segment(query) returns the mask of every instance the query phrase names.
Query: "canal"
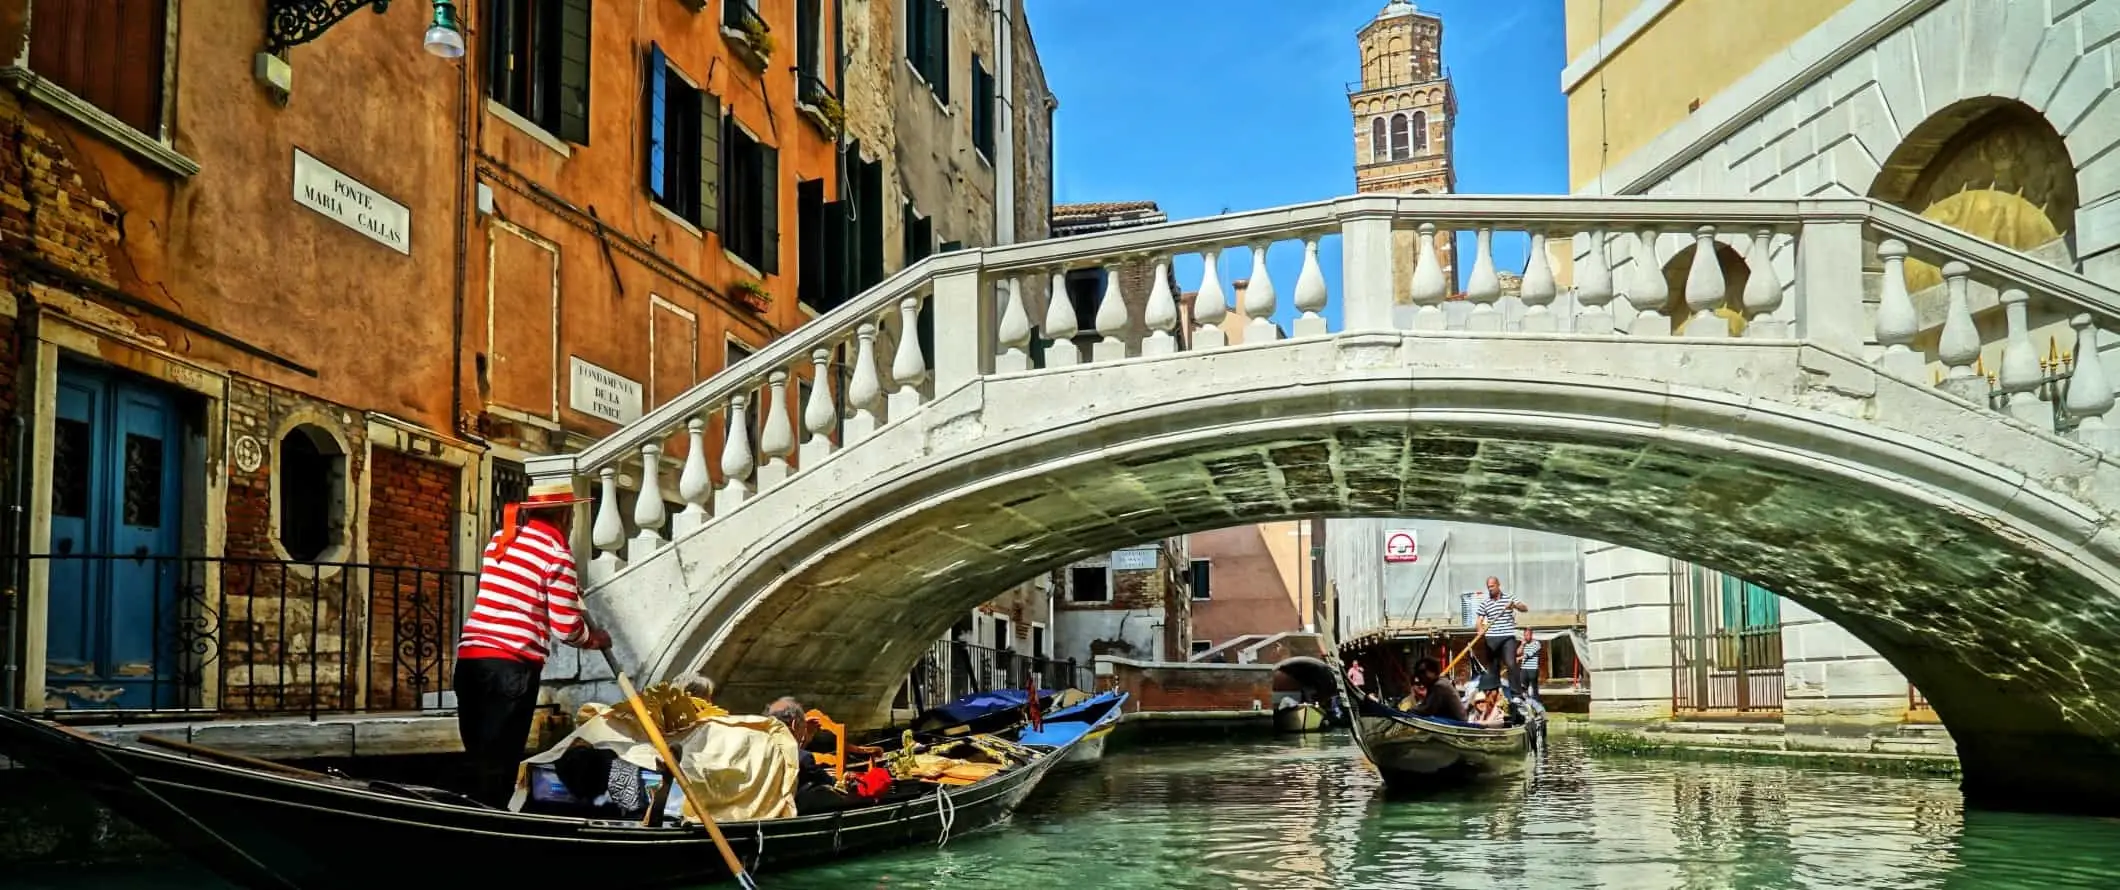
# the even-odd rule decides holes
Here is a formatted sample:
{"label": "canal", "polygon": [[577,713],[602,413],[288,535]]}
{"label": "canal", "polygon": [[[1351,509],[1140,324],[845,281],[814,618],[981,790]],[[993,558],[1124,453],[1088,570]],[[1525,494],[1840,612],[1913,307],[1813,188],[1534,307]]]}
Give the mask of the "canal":
{"label": "canal", "polygon": [[[1604,888],[1634,890],[1669,888],[1981,888],[2120,887],[2120,821],[1962,811],[1953,781],[1775,767],[1587,756],[1577,740],[1558,736],[1539,774],[1524,783],[1415,800],[1384,800],[1375,777],[1344,734],[1205,746],[1160,746],[1113,752],[1099,770],[1050,778],[1006,831],[950,841],[942,850],[918,850],[800,872],[759,876],[768,890],[931,888],[1126,890],[1137,888],[1468,888]],[[186,868],[152,865],[0,875],[0,886],[49,890],[202,890],[226,886]],[[623,889],[623,863],[604,874],[566,879],[572,890]]]}

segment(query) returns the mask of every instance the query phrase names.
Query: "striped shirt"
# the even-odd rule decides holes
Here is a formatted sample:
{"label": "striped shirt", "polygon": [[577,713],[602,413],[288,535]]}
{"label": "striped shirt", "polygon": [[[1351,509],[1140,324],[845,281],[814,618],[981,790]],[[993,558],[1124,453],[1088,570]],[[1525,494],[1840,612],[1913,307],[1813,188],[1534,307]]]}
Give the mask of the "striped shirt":
{"label": "striped shirt", "polygon": [[1520,643],[1521,665],[1524,670],[1531,671],[1536,671],[1540,663],[1540,653],[1543,647],[1541,643],[1536,638]]}
{"label": "striped shirt", "polygon": [[523,523],[514,540],[503,549],[499,532],[486,548],[475,603],[465,623],[457,652],[459,658],[503,658],[540,663],[546,658],[549,636],[575,646],[588,640],[571,550],[557,527],[534,517]]}
{"label": "striped shirt", "polygon": [[1487,624],[1485,635],[1490,638],[1498,636],[1515,636],[1518,632],[1516,624],[1513,598],[1505,594],[1498,598],[1480,600],[1478,606],[1478,615],[1486,620]]}

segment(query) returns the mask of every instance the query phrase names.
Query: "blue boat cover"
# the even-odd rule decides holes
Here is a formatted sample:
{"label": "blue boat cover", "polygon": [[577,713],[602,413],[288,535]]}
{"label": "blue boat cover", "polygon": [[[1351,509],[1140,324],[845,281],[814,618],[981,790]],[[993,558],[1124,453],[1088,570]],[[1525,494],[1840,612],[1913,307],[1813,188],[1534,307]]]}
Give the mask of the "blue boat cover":
{"label": "blue boat cover", "polygon": [[1071,743],[1101,724],[1117,717],[1119,708],[1113,707],[1096,720],[1086,719],[1088,710],[1114,700],[1123,700],[1127,693],[1110,690],[1044,717],[1042,730],[1025,729],[1019,734],[1018,741],[1023,744],[1057,747]]}
{"label": "blue boat cover", "polygon": [[[952,725],[968,722],[991,714],[1025,705],[1028,700],[1024,689],[1004,689],[974,694],[935,708],[923,715],[923,719],[939,718]],[[1054,694],[1054,690],[1040,690],[1040,699],[1047,698]]]}

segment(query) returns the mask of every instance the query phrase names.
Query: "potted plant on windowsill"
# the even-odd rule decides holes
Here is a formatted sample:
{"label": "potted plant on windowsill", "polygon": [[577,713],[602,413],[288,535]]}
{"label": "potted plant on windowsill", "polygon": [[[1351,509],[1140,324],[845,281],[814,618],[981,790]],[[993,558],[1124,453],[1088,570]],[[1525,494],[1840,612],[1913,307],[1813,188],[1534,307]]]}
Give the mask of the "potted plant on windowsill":
{"label": "potted plant on windowsill", "polygon": [[756,72],[761,73],[765,70],[776,47],[774,39],[762,20],[754,15],[744,15],[738,28],[723,27],[722,31],[744,62]]}
{"label": "potted plant on windowsill", "polygon": [[732,293],[735,299],[753,312],[762,314],[769,307],[771,296],[763,283],[755,279],[743,278],[736,281],[732,286]]}
{"label": "potted plant on windowsill", "polygon": [[843,134],[845,122],[845,112],[842,104],[836,98],[820,90],[798,102],[798,109],[801,113],[828,136],[835,138]]}

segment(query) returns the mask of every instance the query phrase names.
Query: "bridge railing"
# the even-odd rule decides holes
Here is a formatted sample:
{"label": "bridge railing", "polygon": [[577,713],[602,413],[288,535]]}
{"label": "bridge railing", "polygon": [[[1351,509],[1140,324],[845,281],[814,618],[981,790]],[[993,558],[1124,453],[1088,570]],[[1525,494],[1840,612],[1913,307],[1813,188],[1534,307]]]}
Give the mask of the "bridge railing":
{"label": "bridge railing", "polygon": [[[1722,199],[1417,196],[1357,197],[928,257],[708,379],[578,454],[532,459],[530,475],[598,491],[589,579],[599,583],[688,533],[738,515],[753,498],[920,410],[923,404],[982,378],[1341,333],[1375,332],[1584,338],[1801,340],[1870,361],[1881,370],[2113,449],[2113,390],[2096,347],[2096,326],[2120,317],[2120,293],[2070,272],[1867,199]],[[1496,234],[1528,239],[1525,267],[1507,294],[1493,255]],[[1266,261],[1269,246],[1300,244],[1303,262],[1294,281],[1276,281]],[[1221,253],[1241,249],[1250,255],[1250,277],[1227,285],[1221,280]],[[1180,294],[1170,264],[1187,253],[1201,257],[1195,291]],[[1342,268],[1337,296],[1322,273],[1320,247],[1337,240]],[[1463,291],[1454,288],[1457,232],[1470,232],[1473,246]],[[1998,303],[2005,318],[1985,335],[1975,313]],[[2047,347],[2036,346],[2030,309],[2038,307]],[[1284,309],[1284,287],[1294,316],[1287,332],[1273,321]]]}

